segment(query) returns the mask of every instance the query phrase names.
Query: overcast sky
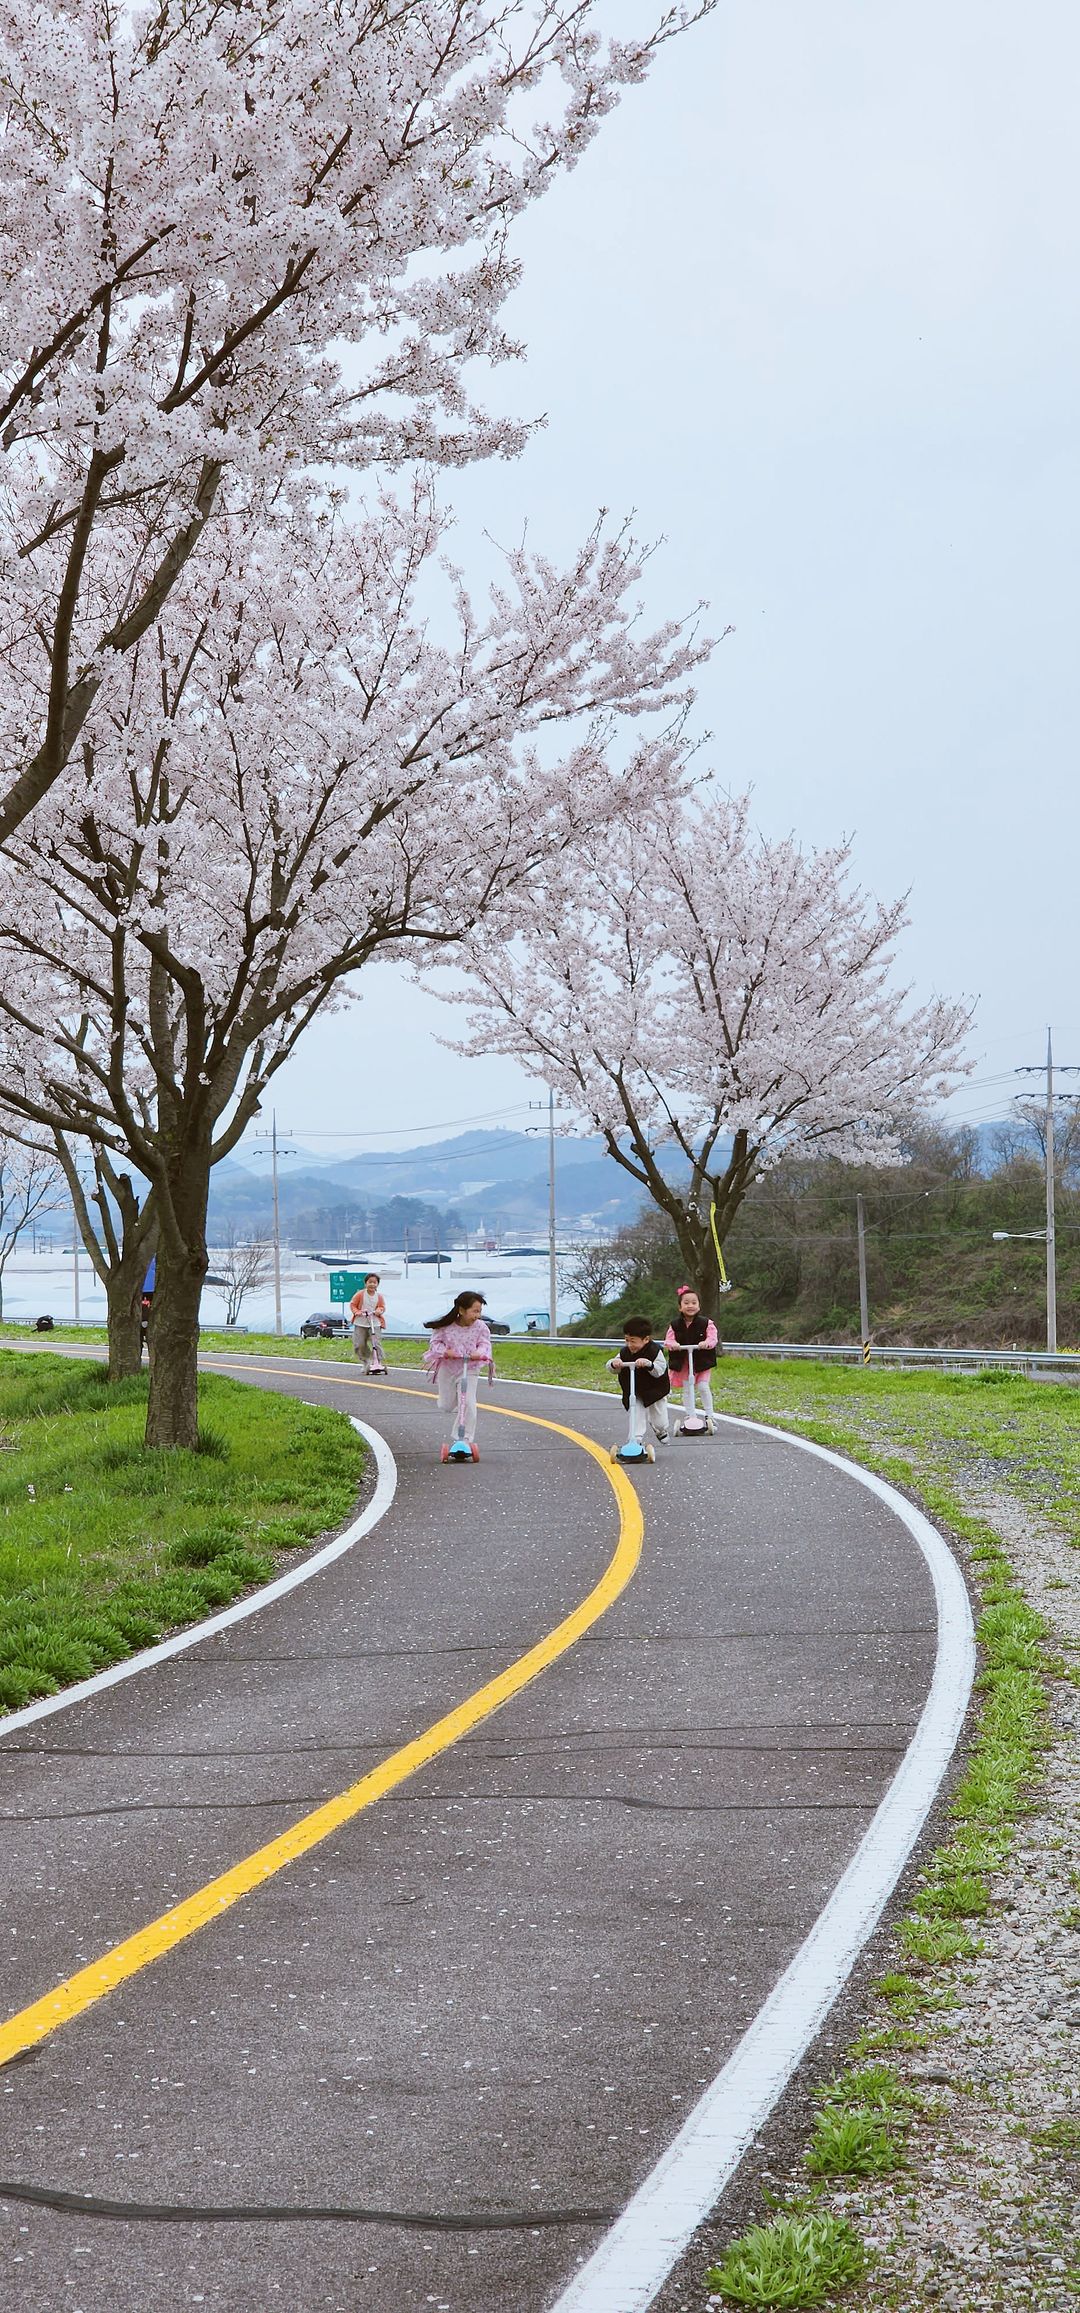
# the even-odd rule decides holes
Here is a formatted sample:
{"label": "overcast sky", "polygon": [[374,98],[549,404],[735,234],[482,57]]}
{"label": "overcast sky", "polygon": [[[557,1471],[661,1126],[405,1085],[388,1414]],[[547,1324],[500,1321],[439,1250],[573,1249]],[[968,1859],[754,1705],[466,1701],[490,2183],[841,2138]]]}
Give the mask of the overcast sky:
{"label": "overcast sky", "polygon": [[[921,998],[933,990],[978,999],[974,1079],[953,1105],[957,1118],[1002,1115],[1016,1065],[1042,1061],[1048,1020],[1061,1062],[1080,1062],[1080,992],[1076,992],[1078,379],[1079,12],[1071,0],[913,0],[889,11],[846,0],[724,0],[715,17],[666,50],[647,85],[631,94],[583,163],[525,222],[517,238],[526,273],[508,318],[530,347],[526,364],[489,380],[489,404],[548,418],[523,460],[447,480],[459,520],[451,550],[477,585],[491,564],[483,533],[568,553],[603,504],[666,542],[648,572],[648,610],[659,618],[709,598],[711,628],[735,627],[701,681],[698,720],[725,785],[752,785],[761,828],[823,845],[852,834],[858,880],[881,897],[912,890],[902,968]],[[532,1088],[507,1062],[458,1060],[437,1047],[443,1010],[380,968],[361,1006],[316,1026],[274,1089],[279,1121],[330,1153],[334,1135],[392,1141],[481,1116],[519,1125]],[[608,22],[625,29],[629,0],[612,0]]]}

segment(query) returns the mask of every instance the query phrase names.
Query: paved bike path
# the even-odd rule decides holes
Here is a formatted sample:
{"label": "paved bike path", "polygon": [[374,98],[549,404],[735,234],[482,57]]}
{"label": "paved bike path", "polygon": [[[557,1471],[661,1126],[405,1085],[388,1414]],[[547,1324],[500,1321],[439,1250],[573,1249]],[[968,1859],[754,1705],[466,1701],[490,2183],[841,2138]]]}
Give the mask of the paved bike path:
{"label": "paved bike path", "polygon": [[[727,1426],[715,1440],[672,1445],[640,1478],[646,1537],[638,1574],[598,1626],[495,1718],[228,1913],[0,2074],[0,2176],[146,2207],[364,2207],[468,2222],[454,2230],[306,2219],[114,2221],[6,2200],[8,2250],[27,2313],[144,2313],[197,2303],[225,2313],[403,2313],[431,2305],[462,2313],[542,2313],[652,2163],[802,1941],[890,1781],[924,1703],[936,1645],[931,1585],[918,1549],[897,1517],[844,1473],[777,1441]],[[400,1463],[396,1502],[354,1551],[254,1617],[0,1742],[4,1857],[3,2011],[19,2008],[349,1783],[538,1640],[591,1588],[612,1555],[618,1512],[603,1470],[566,1437],[481,1412],[479,1468],[440,1469],[430,1396],[305,1364],[251,1377],[375,1421]],[[494,1399],[607,1440],[618,1434],[619,1407],[581,1394],[500,1385]]]}

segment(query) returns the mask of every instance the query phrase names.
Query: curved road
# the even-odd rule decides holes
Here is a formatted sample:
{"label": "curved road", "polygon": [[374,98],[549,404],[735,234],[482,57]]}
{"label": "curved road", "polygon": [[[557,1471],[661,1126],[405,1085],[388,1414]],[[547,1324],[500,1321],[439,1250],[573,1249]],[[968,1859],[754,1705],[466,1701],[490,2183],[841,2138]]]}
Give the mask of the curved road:
{"label": "curved road", "polygon": [[[924,1560],[902,1521],[844,1472],[781,1442],[726,1426],[715,1440],[674,1444],[640,1478],[646,1534],[638,1573],[604,1618],[526,1691],[354,1821],[0,2073],[0,2174],[8,2181],[167,2213],[109,2218],[4,2198],[5,2249],[23,2313],[146,2313],[198,2304],[220,2313],[544,2313],[635,2189],[802,1942],[892,1778],[924,1704],[935,1652],[934,1598]],[[585,1394],[503,1386],[482,1404],[479,1469],[440,1469],[431,1396],[403,1371],[391,1387],[321,1365],[254,1367],[251,1378],[374,1420],[399,1461],[393,1508],[349,1554],[234,1628],[0,1741],[3,1844],[2,2013],[14,2013],[362,1776],[548,1633],[604,1573],[618,1536],[618,1506],[603,1468],[564,1435],[492,1414],[503,1403],[610,1442],[621,1410]],[[403,2223],[291,2214],[309,2208],[382,2211]],[[285,2211],[209,2222],[199,2209]]]}

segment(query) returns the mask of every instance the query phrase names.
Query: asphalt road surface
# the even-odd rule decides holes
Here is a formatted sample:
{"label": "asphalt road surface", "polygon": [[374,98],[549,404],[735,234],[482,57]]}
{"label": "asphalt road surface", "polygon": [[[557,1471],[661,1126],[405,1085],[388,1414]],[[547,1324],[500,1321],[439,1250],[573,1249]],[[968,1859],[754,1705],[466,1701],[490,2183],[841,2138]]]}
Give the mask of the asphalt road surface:
{"label": "asphalt road surface", "polygon": [[[889,1783],[923,1706],[936,1647],[931,1583],[917,1546],[895,1514],[839,1469],[733,1424],[711,1441],[673,1443],[639,1477],[646,1536],[637,1574],[600,1622],[520,1696],[377,1804],[0,2073],[0,2178],[43,2192],[89,2194],[137,2213],[109,2217],[0,2195],[9,2286],[23,2313],[147,2313],[198,2305],[220,2313],[543,2313],[636,2187],[801,1943]],[[259,1613],[140,1675],[0,1740],[3,2014],[12,2014],[360,1777],[549,1632],[603,1574],[618,1536],[618,1506],[603,1468],[564,1435],[496,1416],[503,1403],[610,1442],[621,1434],[618,1402],[504,1384],[482,1400],[479,1467],[439,1468],[432,1398],[404,1371],[386,1385],[308,1364],[258,1373],[258,1383],[341,1406],[378,1425],[400,1464],[394,1505],[353,1551]]]}

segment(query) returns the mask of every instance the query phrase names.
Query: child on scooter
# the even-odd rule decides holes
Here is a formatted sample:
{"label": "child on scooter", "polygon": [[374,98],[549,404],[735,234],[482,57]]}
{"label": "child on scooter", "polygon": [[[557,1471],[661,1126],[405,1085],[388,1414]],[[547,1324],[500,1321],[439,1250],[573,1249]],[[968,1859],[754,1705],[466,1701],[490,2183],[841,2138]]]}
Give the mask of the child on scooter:
{"label": "child on scooter", "polygon": [[349,1305],[353,1328],[354,1355],[360,1361],[365,1374],[385,1372],[385,1365],[381,1355],[380,1337],[386,1326],[386,1309],[378,1273],[370,1272],[365,1275],[363,1286],[353,1295]]}
{"label": "child on scooter", "polygon": [[695,1399],[712,1427],[714,1412],[710,1378],[718,1354],[718,1336],[715,1323],[701,1312],[699,1295],[688,1284],[677,1288],[679,1315],[667,1329],[665,1340],[672,1386],[675,1391],[684,1390],[689,1368],[686,1350],[692,1346],[695,1386]]}
{"label": "child on scooter", "polygon": [[619,1381],[624,1407],[630,1407],[630,1371],[633,1366],[635,1396],[634,1435],[639,1442],[644,1441],[646,1426],[650,1427],[658,1441],[667,1442],[669,1435],[666,1401],[670,1386],[664,1348],[652,1336],[651,1326],[647,1318],[631,1316],[624,1323],[624,1347],[607,1365]]}
{"label": "child on scooter", "polygon": [[457,1294],[450,1310],[437,1320],[425,1321],[433,1337],[422,1361],[437,1388],[439,1409],[449,1417],[449,1427],[439,1455],[442,1462],[448,1462],[450,1443],[456,1431],[459,1387],[463,1372],[466,1377],[463,1434],[470,1447],[473,1462],[480,1460],[475,1440],[477,1413],[477,1390],[481,1366],[486,1363],[491,1379],[494,1375],[491,1335],[482,1315],[486,1297],[468,1288]]}

